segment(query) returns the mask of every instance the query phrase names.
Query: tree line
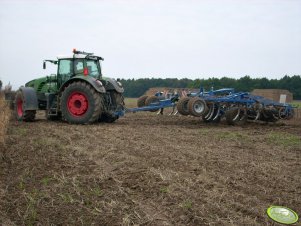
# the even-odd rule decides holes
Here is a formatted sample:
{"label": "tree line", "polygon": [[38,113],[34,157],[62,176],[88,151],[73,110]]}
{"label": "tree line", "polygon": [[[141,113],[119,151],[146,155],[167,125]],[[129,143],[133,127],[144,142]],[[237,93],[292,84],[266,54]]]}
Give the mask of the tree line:
{"label": "tree line", "polygon": [[168,78],[164,79],[160,78],[152,78],[130,79],[120,79],[125,89],[124,95],[127,97],[138,97],[144,94],[149,88],[156,87],[184,88],[197,88],[197,90],[201,86],[207,90],[209,90],[213,87],[214,89],[227,88],[233,88],[237,91],[244,91],[249,92],[255,89],[284,89],[288,90],[293,93],[295,99],[301,99],[301,75],[288,76],[286,75],[280,79],[268,79],[264,77],[262,78],[252,78],[248,75],[237,79],[225,77],[220,78],[198,79],[193,80],[186,78],[182,79],[172,78]]}

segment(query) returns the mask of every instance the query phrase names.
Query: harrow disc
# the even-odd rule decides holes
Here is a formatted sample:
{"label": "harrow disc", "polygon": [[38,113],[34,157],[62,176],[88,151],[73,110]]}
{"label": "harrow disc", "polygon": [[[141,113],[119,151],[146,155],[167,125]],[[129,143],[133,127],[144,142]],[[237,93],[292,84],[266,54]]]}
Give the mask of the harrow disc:
{"label": "harrow disc", "polygon": [[207,104],[209,105],[209,110],[206,112],[207,113],[202,115],[202,120],[205,122],[212,122],[216,123],[220,122],[221,118],[220,112],[221,110],[220,105],[212,103],[209,103],[211,104]]}
{"label": "harrow disc", "polygon": [[261,113],[260,120],[267,122],[274,122],[278,121],[278,118],[277,118],[272,110],[263,109]]}
{"label": "harrow disc", "polygon": [[278,113],[278,117],[281,119],[289,119],[293,118],[294,114],[294,109],[292,108],[288,109],[284,107],[280,108],[279,107]]}
{"label": "harrow disc", "polygon": [[241,125],[245,124],[245,123],[247,119],[247,115],[245,110],[238,107],[236,107],[229,109],[225,114],[226,120],[229,125]]}
{"label": "harrow disc", "polygon": [[249,110],[247,110],[247,118],[248,120],[255,121],[259,119],[260,117],[260,112],[259,110],[251,109]]}

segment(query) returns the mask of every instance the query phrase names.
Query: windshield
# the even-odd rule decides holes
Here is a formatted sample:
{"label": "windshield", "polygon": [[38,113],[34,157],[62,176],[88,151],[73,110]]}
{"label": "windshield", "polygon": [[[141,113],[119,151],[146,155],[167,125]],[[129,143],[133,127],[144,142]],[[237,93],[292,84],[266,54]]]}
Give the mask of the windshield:
{"label": "windshield", "polygon": [[95,78],[97,78],[100,74],[100,68],[98,66],[98,61],[94,60],[87,60],[87,62],[86,62],[89,74],[91,76]]}

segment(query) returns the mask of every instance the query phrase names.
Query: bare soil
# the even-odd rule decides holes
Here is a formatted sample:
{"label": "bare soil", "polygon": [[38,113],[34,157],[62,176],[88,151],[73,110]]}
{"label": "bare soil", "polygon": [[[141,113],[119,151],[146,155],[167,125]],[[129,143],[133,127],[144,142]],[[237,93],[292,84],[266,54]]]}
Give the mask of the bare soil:
{"label": "bare soil", "polygon": [[301,120],[272,124],[250,123],[244,126],[229,126],[223,123],[216,125],[207,124],[193,117],[158,115],[151,113],[143,113],[129,114],[112,124],[72,125],[62,122],[46,121],[41,112],[37,121],[32,123],[11,122],[6,145],[1,147],[0,156],[0,224],[7,225],[163,225],[276,225],[266,215],[266,209],[271,205],[282,205],[291,208],[301,215]]}

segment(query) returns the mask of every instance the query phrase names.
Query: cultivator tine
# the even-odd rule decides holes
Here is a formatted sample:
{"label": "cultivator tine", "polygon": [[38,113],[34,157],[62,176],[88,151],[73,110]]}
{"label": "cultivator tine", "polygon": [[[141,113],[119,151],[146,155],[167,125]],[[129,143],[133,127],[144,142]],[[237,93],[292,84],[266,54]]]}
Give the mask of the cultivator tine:
{"label": "cultivator tine", "polygon": [[160,108],[158,112],[155,114],[159,115],[163,115],[164,108]]}

